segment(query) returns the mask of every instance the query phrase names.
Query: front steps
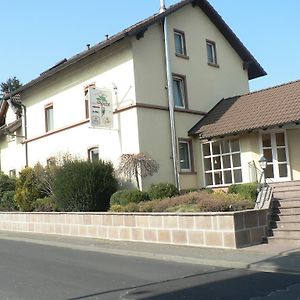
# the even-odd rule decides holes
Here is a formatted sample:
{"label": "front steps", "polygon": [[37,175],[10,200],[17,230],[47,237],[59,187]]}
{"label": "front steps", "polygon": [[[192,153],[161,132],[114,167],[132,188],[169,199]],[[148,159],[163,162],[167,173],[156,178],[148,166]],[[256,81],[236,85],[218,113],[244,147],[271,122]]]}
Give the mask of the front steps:
{"label": "front steps", "polygon": [[291,246],[300,247],[300,181],[294,181],[290,182],[272,184],[273,189],[272,214],[270,237],[268,237],[268,243],[273,244],[278,244],[285,245],[287,244]]}

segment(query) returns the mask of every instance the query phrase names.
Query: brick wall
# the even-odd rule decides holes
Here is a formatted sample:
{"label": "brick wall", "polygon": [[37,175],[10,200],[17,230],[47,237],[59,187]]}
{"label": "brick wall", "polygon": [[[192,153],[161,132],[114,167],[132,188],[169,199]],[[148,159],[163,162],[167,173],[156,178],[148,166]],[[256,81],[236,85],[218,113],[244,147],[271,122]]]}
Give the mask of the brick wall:
{"label": "brick wall", "polygon": [[268,210],[247,210],[249,211],[222,213],[199,213],[195,214],[187,213],[182,214],[162,213],[153,213],[149,214],[139,213],[39,213],[0,212],[0,230],[37,233],[77,236],[114,240],[121,240],[182,245],[225,248],[237,248],[260,243],[266,235],[268,222]]}

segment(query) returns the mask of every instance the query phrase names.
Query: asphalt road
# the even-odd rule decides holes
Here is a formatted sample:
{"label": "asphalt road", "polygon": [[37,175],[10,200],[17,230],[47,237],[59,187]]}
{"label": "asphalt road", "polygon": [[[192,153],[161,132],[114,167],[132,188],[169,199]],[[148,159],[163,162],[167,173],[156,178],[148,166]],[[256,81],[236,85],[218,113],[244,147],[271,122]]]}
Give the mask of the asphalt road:
{"label": "asphalt road", "polygon": [[229,269],[207,266],[186,264],[94,252],[9,240],[0,238],[0,300],[18,300],[22,299],[39,300],[49,299],[54,300],[101,299],[105,300],[130,299],[161,300],[175,299],[196,300],[214,300],[219,299],[242,300],[291,300],[300,299],[300,276],[285,274],[256,272],[247,270]]}

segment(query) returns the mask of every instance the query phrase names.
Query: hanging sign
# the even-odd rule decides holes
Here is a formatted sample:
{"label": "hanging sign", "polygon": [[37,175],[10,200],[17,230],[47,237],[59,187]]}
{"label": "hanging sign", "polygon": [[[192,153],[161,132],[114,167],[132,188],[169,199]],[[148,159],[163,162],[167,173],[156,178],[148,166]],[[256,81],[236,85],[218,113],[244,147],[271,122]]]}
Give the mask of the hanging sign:
{"label": "hanging sign", "polygon": [[89,91],[90,114],[90,123],[91,127],[98,128],[112,128],[113,124],[113,118],[112,95],[112,91],[104,89],[90,88]]}

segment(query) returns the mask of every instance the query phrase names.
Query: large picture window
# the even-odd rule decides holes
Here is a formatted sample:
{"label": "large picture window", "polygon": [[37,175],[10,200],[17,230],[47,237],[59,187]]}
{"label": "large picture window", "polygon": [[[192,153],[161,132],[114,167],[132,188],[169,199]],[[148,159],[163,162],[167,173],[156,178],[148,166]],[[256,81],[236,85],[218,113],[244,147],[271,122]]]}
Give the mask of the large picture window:
{"label": "large picture window", "polygon": [[240,150],[240,144],[238,139],[227,140],[213,141],[202,144],[203,158],[204,162],[205,180],[206,186],[211,186],[224,185],[236,183],[241,183],[242,181],[241,155]]}

